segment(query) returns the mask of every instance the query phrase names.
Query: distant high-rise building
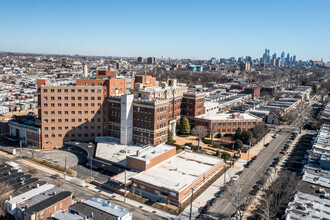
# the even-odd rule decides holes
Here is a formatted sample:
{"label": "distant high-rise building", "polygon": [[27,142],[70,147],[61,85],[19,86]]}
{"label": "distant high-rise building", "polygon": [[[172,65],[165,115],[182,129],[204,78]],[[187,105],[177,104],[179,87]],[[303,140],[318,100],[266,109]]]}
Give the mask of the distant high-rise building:
{"label": "distant high-rise building", "polygon": [[149,65],[150,64],[155,64],[156,62],[156,58],[154,57],[148,57],[147,61]]}
{"label": "distant high-rise building", "polygon": [[143,57],[138,57],[137,60],[139,63],[143,63],[144,60]]}
{"label": "distant high-rise building", "polygon": [[277,54],[275,53],[272,55],[272,59],[276,60],[277,56]]}
{"label": "distant high-rise building", "polygon": [[281,66],[284,66],[285,60],[285,52],[282,52],[281,55]]}
{"label": "distant high-rise building", "polygon": [[215,65],[217,63],[217,59],[213,57],[212,57],[209,62],[211,63],[209,64]]}
{"label": "distant high-rise building", "polygon": [[285,64],[286,66],[290,66],[290,55],[288,52],[286,59],[285,60]]}
{"label": "distant high-rise building", "polygon": [[270,50],[266,48],[264,53],[263,56],[263,60],[265,65],[271,64],[270,63]]}
{"label": "distant high-rise building", "polygon": [[278,57],[275,62],[275,66],[278,67],[282,66],[281,65],[281,59],[282,58]]}
{"label": "distant high-rise building", "polygon": [[296,63],[296,55],[293,56],[293,60],[292,64],[295,65]]}
{"label": "distant high-rise building", "polygon": [[252,57],[250,56],[246,56],[245,61],[248,62],[252,62]]}
{"label": "distant high-rise building", "polygon": [[84,77],[86,77],[87,79],[88,75],[88,69],[87,65],[84,65],[83,68],[83,73]]}

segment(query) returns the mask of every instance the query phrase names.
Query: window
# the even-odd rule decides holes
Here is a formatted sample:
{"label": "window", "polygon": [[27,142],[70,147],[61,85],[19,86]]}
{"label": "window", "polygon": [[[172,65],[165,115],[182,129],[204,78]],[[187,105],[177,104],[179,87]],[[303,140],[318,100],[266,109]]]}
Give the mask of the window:
{"label": "window", "polygon": [[68,93],[68,89],[64,89],[64,93]]}
{"label": "window", "polygon": [[68,100],[68,97],[66,96],[65,95],[64,100]]}
{"label": "window", "polygon": [[85,114],[88,114],[88,111],[85,111]]}
{"label": "window", "polygon": [[42,90],[45,92],[43,93],[47,93],[47,89]]}
{"label": "window", "polygon": [[54,93],[54,89],[50,89],[52,90],[49,92]]}
{"label": "window", "polygon": [[71,119],[71,122],[75,122],[75,119]]}
{"label": "window", "polygon": [[55,130],[55,127],[51,127],[51,130]]}
{"label": "window", "polygon": [[95,90],[93,89],[92,88],[91,93],[95,93]]}
{"label": "window", "polygon": [[61,89],[58,89],[57,92],[60,93],[61,93]]}
{"label": "window", "polygon": [[91,103],[91,107],[94,107],[96,105],[93,103]]}
{"label": "window", "polygon": [[48,127],[45,127],[45,131],[48,131]]}
{"label": "window", "polygon": [[47,105],[45,102],[44,107],[48,107],[48,103]]}
{"label": "window", "polygon": [[61,115],[62,113],[62,111],[58,111],[58,114]]}
{"label": "window", "polygon": [[71,93],[75,93],[75,89],[71,89]]}
{"label": "window", "polygon": [[62,130],[62,127],[58,127],[58,130]]}
{"label": "window", "polygon": [[58,119],[58,122],[61,123],[62,123],[62,119]]}
{"label": "window", "polygon": [[71,97],[71,100],[75,100],[75,97]]}
{"label": "window", "polygon": [[78,103],[78,107],[82,107],[82,104],[80,103]]}
{"label": "window", "polygon": [[86,106],[84,107],[88,107],[88,103],[83,104]]}
{"label": "window", "polygon": [[51,107],[55,107],[55,104],[53,103],[51,103]]}
{"label": "window", "polygon": [[54,115],[55,113],[55,111],[51,111],[51,114]]}
{"label": "window", "polygon": [[62,138],[62,134],[58,134],[58,137]]}
{"label": "window", "polygon": [[66,125],[65,130],[68,130],[70,128],[67,126]]}
{"label": "window", "polygon": [[68,111],[65,111],[65,115],[68,115]]}
{"label": "window", "polygon": [[51,100],[55,100],[55,96],[54,98],[52,95]]}
{"label": "window", "polygon": [[101,97],[97,97],[97,100],[101,100]]}
{"label": "window", "polygon": [[63,97],[59,97],[56,99],[61,100],[63,100],[61,98]]}
{"label": "window", "polygon": [[82,119],[78,119],[78,122],[82,122]]}
{"label": "window", "polygon": [[71,107],[75,107],[75,103],[71,103]]}
{"label": "window", "polygon": [[84,100],[88,100],[88,97],[84,97]]}
{"label": "window", "polygon": [[82,111],[78,111],[78,114],[82,114]]}
{"label": "window", "polygon": [[48,119],[46,119],[45,118],[44,123],[48,123]]}
{"label": "window", "polygon": [[98,88],[97,93],[101,93],[101,89],[99,89]]}
{"label": "window", "polygon": [[65,103],[64,106],[67,107],[68,107],[68,103]]}
{"label": "window", "polygon": [[84,136],[87,137],[89,136],[88,133],[85,133]]}
{"label": "window", "polygon": [[44,97],[44,100],[48,100],[48,97]]}
{"label": "window", "polygon": [[68,119],[65,119],[66,124],[68,121]]}
{"label": "window", "polygon": [[91,97],[91,100],[95,100],[95,97]]}
{"label": "window", "polygon": [[57,107],[62,107],[62,104],[60,103],[56,104],[59,106]]}
{"label": "window", "polygon": [[79,132],[78,137],[82,137],[82,134],[80,133]]}
{"label": "window", "polygon": [[88,83],[85,83],[85,86],[88,86]]}
{"label": "window", "polygon": [[45,136],[45,138],[48,138],[49,137],[47,133]]}
{"label": "window", "polygon": [[81,93],[81,89],[78,89],[78,93]]}

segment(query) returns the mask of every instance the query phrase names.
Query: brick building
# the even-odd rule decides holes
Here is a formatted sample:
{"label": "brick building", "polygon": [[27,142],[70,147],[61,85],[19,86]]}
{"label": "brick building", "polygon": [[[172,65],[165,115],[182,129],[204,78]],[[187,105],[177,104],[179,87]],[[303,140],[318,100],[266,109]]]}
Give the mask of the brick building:
{"label": "brick building", "polygon": [[235,133],[238,128],[240,128],[243,130],[248,130],[254,127],[258,124],[263,122],[263,119],[251,114],[243,113],[242,114],[238,113],[234,113],[230,114],[226,114],[208,115],[207,114],[192,118],[192,122],[195,126],[199,125],[204,126],[207,128],[209,133],[211,133],[213,127],[213,132],[214,134],[219,133]]}
{"label": "brick building", "polygon": [[254,100],[260,97],[260,88],[256,87],[249,87],[244,89],[244,93],[249,94],[253,95],[252,96],[253,101]]}
{"label": "brick building", "polygon": [[[137,76],[134,78],[129,78],[117,76],[116,73],[108,70],[97,70],[96,74],[96,78],[84,78],[75,80],[75,84],[65,84],[57,82],[51,82],[47,79],[42,79],[38,80],[38,96],[39,114],[42,130],[41,139],[41,145],[43,150],[47,150],[62,146],[64,142],[71,141],[91,142],[95,140],[95,137],[108,136],[120,138],[122,144],[128,144],[135,143],[156,145],[166,142],[168,129],[169,128],[175,136],[176,130],[176,126],[182,115],[188,115],[193,117],[204,114],[204,93],[188,93],[188,88],[184,86],[178,86],[176,80],[169,80],[159,87],[155,78],[150,76]],[[128,91],[130,95],[125,95]]]}

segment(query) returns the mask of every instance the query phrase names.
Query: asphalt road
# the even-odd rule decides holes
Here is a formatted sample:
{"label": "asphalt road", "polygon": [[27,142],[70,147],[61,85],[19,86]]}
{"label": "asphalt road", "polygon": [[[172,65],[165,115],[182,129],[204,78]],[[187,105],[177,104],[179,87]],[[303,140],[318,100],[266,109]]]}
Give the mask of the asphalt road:
{"label": "asphalt road", "polygon": [[[272,163],[274,158],[278,157],[280,155],[279,153],[289,139],[291,133],[286,133],[288,132],[283,131],[279,136],[271,141],[268,147],[263,148],[258,155],[258,159],[251,164],[249,168],[245,168],[239,178],[236,182],[236,185],[240,187],[243,196],[248,195],[253,188],[257,181],[261,180],[263,177],[265,172]],[[212,206],[208,214],[218,218],[221,215],[223,219],[228,219],[232,214],[236,212],[236,208],[231,204],[234,200],[232,196],[230,196],[229,192],[225,192],[222,197],[218,199],[214,206]]]}

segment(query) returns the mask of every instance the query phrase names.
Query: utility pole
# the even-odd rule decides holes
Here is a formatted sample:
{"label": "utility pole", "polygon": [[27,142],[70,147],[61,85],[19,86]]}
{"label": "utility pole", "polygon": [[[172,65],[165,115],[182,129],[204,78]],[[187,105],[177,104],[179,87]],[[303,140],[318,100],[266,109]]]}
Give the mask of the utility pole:
{"label": "utility pole", "polygon": [[126,172],[126,168],[125,170],[125,188],[124,199],[124,203],[126,203],[126,198],[127,188],[126,184],[127,186],[127,179]]}
{"label": "utility pole", "polygon": [[91,158],[91,164],[90,168],[91,166],[90,173],[91,178],[93,178],[92,173],[92,165],[93,167],[92,160],[92,155]]}
{"label": "utility pole", "polygon": [[64,176],[64,180],[66,177],[66,155],[65,157],[65,167]]}
{"label": "utility pole", "polygon": [[193,198],[193,194],[194,188],[191,188],[192,192],[191,198],[190,211],[189,219],[191,220],[192,218],[191,219],[192,215],[192,208]]}
{"label": "utility pole", "polygon": [[211,127],[211,144],[213,144],[214,132],[214,130],[215,124],[212,124]]}
{"label": "utility pole", "polygon": [[20,140],[20,152],[21,162],[22,164],[22,140]]}
{"label": "utility pole", "polygon": [[224,187],[226,183],[226,174],[227,168],[226,170],[227,164],[225,164],[225,168],[224,177]]}

